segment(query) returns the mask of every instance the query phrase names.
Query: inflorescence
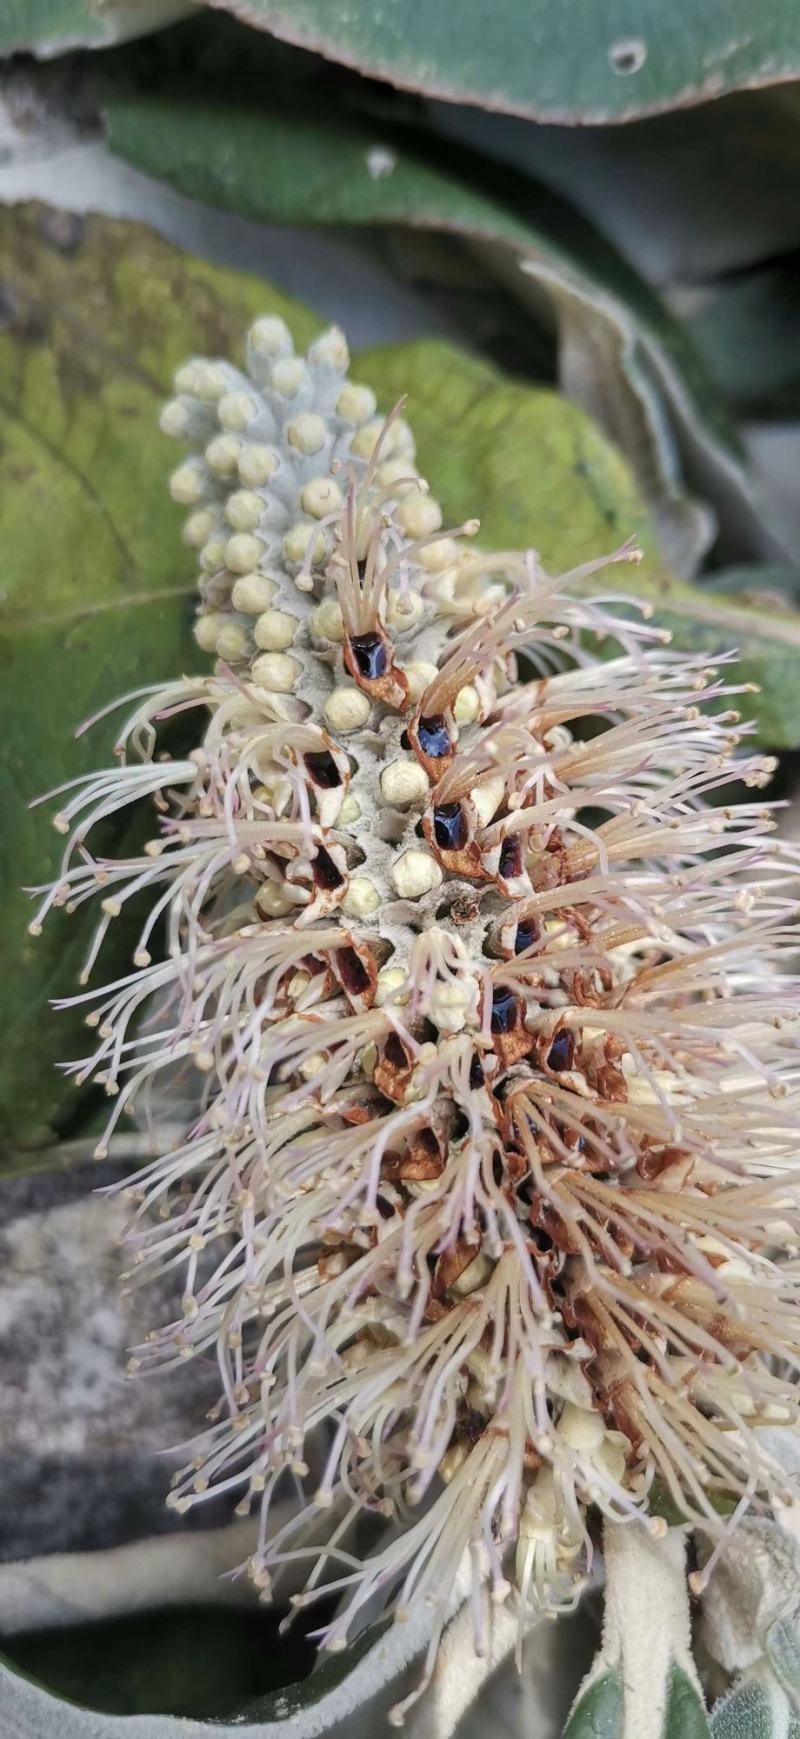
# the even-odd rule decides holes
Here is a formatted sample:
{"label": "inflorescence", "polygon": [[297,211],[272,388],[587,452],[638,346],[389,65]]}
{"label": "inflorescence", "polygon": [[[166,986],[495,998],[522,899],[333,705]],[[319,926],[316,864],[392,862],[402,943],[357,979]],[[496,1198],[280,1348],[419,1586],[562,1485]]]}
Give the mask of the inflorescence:
{"label": "inflorescence", "polygon": [[[581,579],[634,550],[553,579],[531,554],[474,552],[475,522],[444,532],[403,418],[376,419],[373,393],[347,381],[348,347],[334,328],[296,357],[285,324],[267,317],[249,332],[246,370],[198,360],[181,369],[161,426],[194,449],[171,481],[202,571],[197,638],[216,670],[141,691],[119,741],[120,766],[69,784],[56,826],[68,835],[62,871],[41,905],[76,907],[100,890],[102,914],[83,983],[108,926],[136,895],[148,910],[128,975],[80,995],[97,1048],[73,1069],[115,1098],[101,1156],[123,1112],[146,1115],[156,1088],[193,1107],[172,1146],[135,1175],[130,1246],[136,1275],[181,1270],[184,1312],[135,1351],[134,1366],[163,1366],[215,1352],[224,1396],[172,1494],[178,1511],[228,1489],[261,1518],[249,1572],[265,1596],[282,1566],[309,1568],[301,1603],[338,1596],[321,1641],[342,1648],[381,1603],[400,1617],[419,1599],[432,1604],[431,1666],[457,1571],[471,1573],[477,1647],[483,1646],[486,1596],[553,1611],[573,1605],[591,1560],[591,1514],[659,1529],[653,1494],[719,1539],[749,1503],[767,1505],[785,1485],[757,1427],[794,1418],[798,1355],[797,980],[781,967],[796,938],[796,855],[776,839],[766,803],[716,799],[731,781],[762,788],[772,763],[747,748],[726,669],[669,649],[664,633],[608,596],[581,597]],[[146,796],[156,803],[158,829],[138,858],[108,862],[86,843],[94,824]],[[206,728],[184,760],[155,755],[160,724],[194,707]],[[292,1475],[307,1487],[290,1520],[271,1527],[271,1505]],[[365,1515],[381,1523],[363,1558],[354,1531]],[[602,661],[586,636],[617,646]]]}

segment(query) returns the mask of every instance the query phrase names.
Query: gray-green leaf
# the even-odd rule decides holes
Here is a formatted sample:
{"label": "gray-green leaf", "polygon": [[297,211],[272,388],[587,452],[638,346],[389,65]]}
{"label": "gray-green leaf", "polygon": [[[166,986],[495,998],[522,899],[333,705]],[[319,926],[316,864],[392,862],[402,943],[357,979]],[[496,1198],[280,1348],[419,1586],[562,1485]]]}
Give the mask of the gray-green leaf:
{"label": "gray-green leaf", "polygon": [[736,1687],[717,1704],[712,1714],[710,1725],[712,1739],[777,1739],[770,1698],[762,1685],[754,1681],[750,1681]]}
{"label": "gray-green leaf", "polygon": [[120,0],[115,4],[110,0],[4,0],[0,22],[0,56],[27,51],[45,59],[78,47],[98,48],[141,35],[166,25],[191,10],[190,0]]}
{"label": "gray-green leaf", "polygon": [[106,109],[110,147],[141,169],[169,182],[184,193],[267,222],[412,226],[454,234],[474,249],[538,322],[548,304],[560,330],[562,374],[568,391],[586,406],[626,454],[656,520],[665,557],[673,571],[691,574],[714,532],[707,510],[688,496],[677,449],[684,446],[698,487],[724,519],[734,503],[740,551],[757,555],[775,551],[762,525],[762,509],[734,433],[685,334],[639,277],[596,233],[533,181],[525,186],[524,220],[499,199],[491,198],[361,122],[309,119],[308,102],[285,112],[217,101],[217,93],[194,88],[191,95],[169,90],[147,98],[111,94]]}
{"label": "gray-green leaf", "polygon": [[[180,514],[169,499],[166,481],[178,455],[157,427],[157,412],[175,366],[195,349],[238,352],[248,320],[268,308],[287,316],[300,343],[309,341],[318,322],[255,278],[216,272],[136,226],[18,206],[0,213],[0,266],[8,314],[0,339],[0,407],[5,431],[0,461],[0,531],[5,599],[0,644],[3,756],[0,791],[2,805],[3,971],[0,987],[0,1151],[41,1146],[61,1130],[76,1108],[76,1091],[56,1070],[59,1060],[84,1054],[86,1031],[79,1013],[55,1014],[47,999],[71,995],[98,913],[58,914],[36,941],[26,931],[35,908],[23,888],[52,879],[62,851],[46,807],[29,810],[31,799],[107,759],[118,715],[76,743],[73,731],[89,715],[140,685],[204,666],[190,632],[196,563],[180,541]],[[110,934],[102,966],[111,978],[131,956],[132,929]],[[118,828],[104,848],[120,850],[122,834]],[[84,1116],[91,1103],[84,1092],[78,1108]]]}
{"label": "gray-green leaf", "polygon": [[663,1731],[663,1739],[710,1739],[710,1730],[707,1715],[700,1696],[684,1670],[674,1663],[671,1671]]}
{"label": "gray-green leaf", "polygon": [[624,1698],[621,1674],[615,1669],[608,1669],[584,1691],[573,1708],[564,1731],[563,1739],[623,1739]]}
{"label": "gray-green leaf", "polygon": [[488,13],[484,0],[459,0],[457,16],[449,0],[355,0],[337,7],[328,0],[218,0],[246,22],[402,87],[544,120],[603,122],[685,105],[743,87],[780,82],[800,72],[800,20],[793,0],[767,0],[742,12],[728,0],[672,0],[672,4],[643,7],[640,0],[496,0]]}
{"label": "gray-green leaf", "polygon": [[770,1664],[796,1709],[800,1707],[800,1638],[797,1623],[787,1618],[779,1618],[772,1623],[766,1632],[764,1639],[765,1652]]}

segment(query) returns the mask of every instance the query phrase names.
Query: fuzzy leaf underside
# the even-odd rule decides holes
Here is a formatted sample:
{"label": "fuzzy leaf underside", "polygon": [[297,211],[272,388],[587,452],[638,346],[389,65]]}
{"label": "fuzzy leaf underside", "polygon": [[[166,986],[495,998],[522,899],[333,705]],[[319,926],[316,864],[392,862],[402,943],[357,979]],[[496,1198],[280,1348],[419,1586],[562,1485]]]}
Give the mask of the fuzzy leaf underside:
{"label": "fuzzy leaf underside", "polygon": [[749,1682],[735,1688],[722,1699],[712,1714],[710,1725],[712,1739],[777,1739],[769,1697],[761,1684]]}
{"label": "fuzzy leaf underside", "polygon": [[573,395],[585,402],[629,460],[656,521],[665,556],[674,572],[693,573],[712,533],[707,510],[689,496],[676,457],[676,436],[690,454],[697,489],[714,501],[735,503],[740,547],[764,553],[763,510],[724,409],[683,330],[634,271],[594,229],[535,181],[520,182],[516,206],[482,192],[432,159],[426,162],[418,135],[409,144],[359,120],[322,120],[310,117],[307,96],[293,109],[221,101],[218,90],[195,85],[142,96],[111,92],[105,105],[110,148],[147,173],[169,182],[181,192],[262,222],[399,226],[447,234],[478,250],[483,263],[539,324],[546,307],[559,325],[562,371]]}
{"label": "fuzzy leaf underside", "polygon": [[621,1675],[616,1669],[610,1668],[592,1682],[580,1696],[570,1715],[562,1739],[622,1739],[624,1715],[624,1695]]}
{"label": "fuzzy leaf underside", "polygon": [[550,121],[608,122],[688,105],[744,87],[783,82],[800,72],[800,21],[791,0],[765,0],[757,10],[730,5],[730,0],[673,0],[673,5],[642,8],[641,0],[564,0],[556,8],[547,0],[495,0],[489,15],[483,0],[460,0],[456,29],[450,0],[350,0],[346,7],[332,7],[329,0],[213,0],[249,24],[399,86],[487,108]]}
{"label": "fuzzy leaf underside", "polygon": [[697,1690],[684,1670],[674,1663],[671,1670],[662,1739],[710,1739],[710,1729],[705,1709]]}

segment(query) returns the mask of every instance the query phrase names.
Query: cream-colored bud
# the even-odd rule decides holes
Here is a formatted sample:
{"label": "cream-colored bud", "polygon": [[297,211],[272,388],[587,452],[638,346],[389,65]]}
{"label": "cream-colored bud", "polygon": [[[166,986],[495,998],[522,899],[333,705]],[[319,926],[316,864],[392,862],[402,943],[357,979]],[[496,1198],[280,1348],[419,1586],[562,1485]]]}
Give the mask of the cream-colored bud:
{"label": "cream-colored bud", "polygon": [[360,818],[362,813],[361,806],[353,795],[348,791],[342,802],[338,814],[338,821],[343,825],[348,825]]}
{"label": "cream-colored bud", "polygon": [[425,800],[429,791],[429,781],[424,768],[414,759],[409,757],[393,761],[384,768],[380,776],[381,794],[386,802],[399,807]]}
{"label": "cream-colored bud", "polygon": [[236,469],[242,449],[242,442],[233,434],[219,434],[211,440],[205,450],[205,457],[210,467],[220,475],[226,477],[232,475]]}
{"label": "cream-colored bud", "polygon": [[326,1066],[327,1059],[324,1053],[317,1052],[305,1057],[298,1065],[298,1073],[306,1080],[314,1080]]}
{"label": "cream-colored bud", "polygon": [[438,530],[442,523],[442,513],[439,504],[429,495],[418,490],[407,493],[397,506],[394,516],[397,523],[413,538],[420,538]]}
{"label": "cream-colored bud", "polygon": [[223,429],[242,433],[258,416],[258,403],[251,395],[241,392],[233,392],[224,394],[218,405],[217,412],[219,422]]}
{"label": "cream-colored bud", "polygon": [[274,881],[267,881],[261,887],[256,895],[255,904],[259,915],[265,918],[283,917],[293,909],[293,903],[287,896],[281,884]]}
{"label": "cream-colored bud", "polygon": [[200,361],[194,365],[195,373],[193,390],[197,397],[208,403],[215,403],[220,400],[226,392],[229,382],[229,372],[224,366]]}
{"label": "cream-colored bud", "polygon": [[414,898],[425,894],[440,886],[443,880],[443,873],[439,865],[430,853],[419,848],[410,848],[404,852],[395,860],[390,873],[391,882],[397,894],[402,898]]}
{"label": "cream-colored bud", "polygon": [[341,904],[342,910],[349,915],[356,917],[365,917],[371,915],[379,908],[381,901],[379,890],[368,877],[360,875],[351,878]]}
{"label": "cream-colored bud", "polygon": [[457,568],[449,567],[424,583],[424,597],[429,600],[445,612],[451,612],[458,586],[459,572]]}
{"label": "cream-colored bud", "polygon": [[402,499],[411,492],[423,491],[423,481],[419,477],[416,466],[409,456],[402,456],[388,459],[380,464],[375,474],[376,483],[382,488],[395,488],[397,499]]}
{"label": "cream-colored bud", "polygon": [[244,532],[234,534],[226,543],[226,562],[230,570],[238,574],[247,574],[257,566],[265,551],[265,545],[261,539],[250,533]]}
{"label": "cream-colored bud", "polygon": [[418,627],[426,611],[424,602],[419,594],[411,590],[403,591],[396,588],[390,592],[386,605],[385,615],[387,623],[399,633]]}
{"label": "cream-colored bud", "polygon": [[190,405],[183,399],[176,398],[167,402],[162,409],[159,418],[159,425],[163,433],[174,438],[180,438],[186,435],[190,427],[192,418]]}
{"label": "cream-colored bud", "polygon": [[302,359],[294,357],[288,357],[277,362],[273,368],[271,378],[271,383],[275,391],[285,398],[291,398],[296,396],[307,377],[306,367]]}
{"label": "cream-colored bud", "polygon": [[407,456],[414,460],[415,446],[413,434],[408,423],[399,417],[395,417],[388,427],[382,445],[382,456],[387,457]]}
{"label": "cream-colored bud", "polygon": [[324,714],[326,722],[331,730],[338,733],[348,733],[361,728],[367,723],[371,709],[371,703],[367,695],[355,687],[342,685],[333,689],[324,706]]}
{"label": "cream-colored bud", "polygon": [[508,592],[506,588],[498,584],[482,587],[480,591],[475,597],[473,603],[474,615],[483,616],[491,615],[501,608],[508,598]]}
{"label": "cream-colored bud", "polygon": [[201,548],[217,528],[217,516],[212,509],[200,509],[189,516],[184,525],[182,534],[184,543],[194,548]]}
{"label": "cream-colored bud", "polygon": [[182,505],[193,506],[202,501],[209,491],[209,479],[203,461],[189,460],[175,470],[170,478],[169,487],[172,499]]}
{"label": "cream-colored bud", "polygon": [[459,1297],[467,1297],[484,1286],[490,1277],[493,1270],[493,1263],[480,1250],[473,1260],[454,1281],[448,1290]]}
{"label": "cream-colored bud", "polygon": [[228,619],[222,612],[210,612],[199,615],[194,624],[194,637],[197,643],[204,652],[211,653],[216,652],[218,635],[227,623]]}
{"label": "cream-colored bud", "polygon": [[404,987],[408,984],[408,974],[402,969],[398,967],[385,967],[378,975],[375,999],[376,1006],[381,1006],[390,998],[394,1003],[401,1005],[408,1002],[408,990],[403,994]]}
{"label": "cream-colored bud", "polygon": [[199,555],[199,563],[204,572],[215,574],[225,567],[226,561],[227,546],[224,538],[217,536],[211,538],[202,548]]}
{"label": "cream-colored bud", "polygon": [[424,661],[416,661],[404,666],[404,670],[408,684],[409,699],[416,703],[438,674],[438,669],[435,664]]}
{"label": "cream-colored bud", "polygon": [[264,316],[255,320],[248,333],[247,338],[248,347],[259,357],[277,358],[291,353],[293,348],[291,333],[285,322],[279,316]]}
{"label": "cream-colored bud", "polygon": [[326,600],[315,609],[311,617],[311,626],[313,634],[317,637],[340,643],[344,637],[344,626],[341,609],[338,603],[333,600]]}
{"label": "cream-colored bud", "polygon": [[606,1433],[606,1427],[602,1416],[594,1411],[568,1403],[564,1406],[557,1428],[559,1438],[577,1451],[588,1452],[595,1450],[601,1444]]}
{"label": "cream-colored bud", "polygon": [[292,691],[302,671],[302,666],[297,659],[282,653],[266,652],[255,659],[252,668],[252,674],[255,681],[269,691],[287,693]]}
{"label": "cream-colored bud", "polygon": [[437,982],[432,992],[429,1006],[430,1018],[443,1034],[455,1034],[477,1020],[478,998],[477,982],[473,980],[448,982]]}
{"label": "cream-colored bud", "polygon": [[298,625],[297,619],[287,612],[270,608],[258,617],[254,625],[253,636],[257,646],[265,651],[272,652],[282,652],[292,644]]}
{"label": "cream-colored bud", "polygon": [[488,824],[498,807],[505,793],[506,782],[504,777],[500,776],[485,781],[480,785],[472,789],[470,796],[475,809],[479,826],[484,827]]}
{"label": "cream-colored bud", "polygon": [[341,373],[345,373],[349,365],[349,350],[345,336],[339,327],[334,325],[327,329],[314,341],[309,350],[309,357],[312,363],[319,366],[328,366]]}
{"label": "cream-colored bud", "polygon": [[336,402],[336,410],[345,421],[360,425],[373,416],[376,406],[375,393],[368,387],[349,382],[343,388]]}
{"label": "cream-colored bud", "polygon": [[307,972],[301,970],[293,974],[288,985],[288,993],[291,998],[297,1000],[305,991],[311,982],[311,975]]}
{"label": "cream-colored bud", "polygon": [[247,573],[236,579],[232,592],[232,602],[235,609],[247,614],[257,615],[268,609],[274,598],[277,588],[275,581],[258,573]]}
{"label": "cream-colored bud", "polygon": [[238,459],[239,476],[243,484],[252,488],[262,487],[269,482],[277,470],[280,460],[276,450],[264,444],[252,442],[244,445]]}
{"label": "cream-colored bud", "polygon": [[449,1483],[462,1468],[470,1453],[470,1444],[462,1438],[448,1446],[438,1465],[438,1472],[444,1483]]}
{"label": "cream-colored bud", "polygon": [[258,525],[262,517],[263,503],[259,495],[249,490],[238,490],[229,495],[225,508],[225,515],[230,525],[238,532],[246,532],[254,530]]}
{"label": "cream-colored bud", "polygon": [[351,446],[353,453],[362,458],[367,459],[371,458],[384,426],[383,422],[376,417],[359,429],[352,439]]}
{"label": "cream-colored bud", "polygon": [[310,557],[312,564],[317,564],[324,560],[328,547],[328,543],[324,531],[312,523],[299,521],[289,529],[284,539],[284,549],[287,559],[292,562],[302,562],[306,559],[310,543],[311,547]]}
{"label": "cream-colored bud", "polygon": [[454,539],[448,537],[436,541],[418,552],[418,559],[420,563],[428,572],[437,573],[458,563],[462,551]]}
{"label": "cream-colored bud", "polygon": [[317,413],[307,412],[298,416],[288,425],[287,440],[290,445],[304,455],[311,456],[319,452],[325,445],[328,435],[327,426],[323,417]]}
{"label": "cream-colored bud", "polygon": [[456,722],[460,724],[467,724],[475,722],[479,716],[481,708],[480,697],[474,685],[467,685],[456,694],[453,710]]}
{"label": "cream-colored bud", "polygon": [[237,662],[246,658],[250,651],[250,637],[244,628],[238,623],[232,622],[221,628],[218,636],[216,649],[219,657],[232,662]]}
{"label": "cream-colored bud", "polygon": [[312,480],[303,488],[300,499],[303,510],[317,519],[321,519],[341,508],[343,500],[342,492],[338,484],[331,478],[320,477]]}
{"label": "cream-colored bud", "polygon": [[173,378],[173,385],[178,393],[197,396],[197,392],[201,363],[196,360],[190,360],[179,367],[175,372]]}

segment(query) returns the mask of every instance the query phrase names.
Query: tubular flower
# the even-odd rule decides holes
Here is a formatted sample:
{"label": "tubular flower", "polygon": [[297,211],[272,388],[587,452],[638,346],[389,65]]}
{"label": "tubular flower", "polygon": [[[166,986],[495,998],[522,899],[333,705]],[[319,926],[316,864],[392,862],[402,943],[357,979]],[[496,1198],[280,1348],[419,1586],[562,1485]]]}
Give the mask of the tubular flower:
{"label": "tubular flower", "polygon": [[[142,1368],[215,1352],[223,1398],[171,1497],[180,1511],[223,1489],[261,1516],[250,1572],[265,1594],[282,1566],[308,1566],[301,1602],[336,1595],[321,1641],[342,1648],[379,1604],[400,1616],[422,1598],[433,1606],[431,1664],[457,1572],[472,1584],[477,1646],[482,1646],[485,1594],[552,1611],[573,1605],[590,1561],[592,1513],[657,1528],[653,1488],[690,1522],[723,1537],[723,1512],[768,1504],[786,1485],[756,1428],[795,1418],[794,1377],[799,1355],[796,980],[779,968],[796,935],[796,862],[759,799],[726,807],[706,800],[732,780],[762,788],[772,763],[747,749],[725,673],[668,647],[664,633],[580,582],[633,549],[555,579],[530,554],[473,552],[474,522],[445,533],[400,415],[377,422],[372,393],[347,381],[347,344],[334,329],[296,358],[282,321],[263,319],[249,333],[246,375],[223,362],[190,362],[161,422],[195,449],[171,480],[202,568],[198,643],[219,657],[214,672],[138,693],[119,742],[121,765],[70,785],[55,824],[68,836],[61,875],[42,903],[75,907],[100,889],[102,914],[87,973],[107,926],[136,894],[149,903],[130,973],[82,995],[97,1049],[73,1068],[115,1097],[100,1155],[123,1113],[145,1114],[158,1083],[190,1110],[171,1147],[135,1176],[130,1243],[138,1275],[174,1267],[184,1274],[183,1314],[134,1353]],[[146,796],[156,804],[158,830],[136,860],[98,860],[88,842],[93,823]],[[160,723],[195,708],[198,745],[182,760],[155,754]],[[271,1502],[288,1475],[308,1476],[311,1438],[317,1475],[289,1521],[271,1526]],[[353,1540],[365,1514],[380,1522],[366,1556]],[[587,649],[589,634],[617,647],[603,662]]]}

